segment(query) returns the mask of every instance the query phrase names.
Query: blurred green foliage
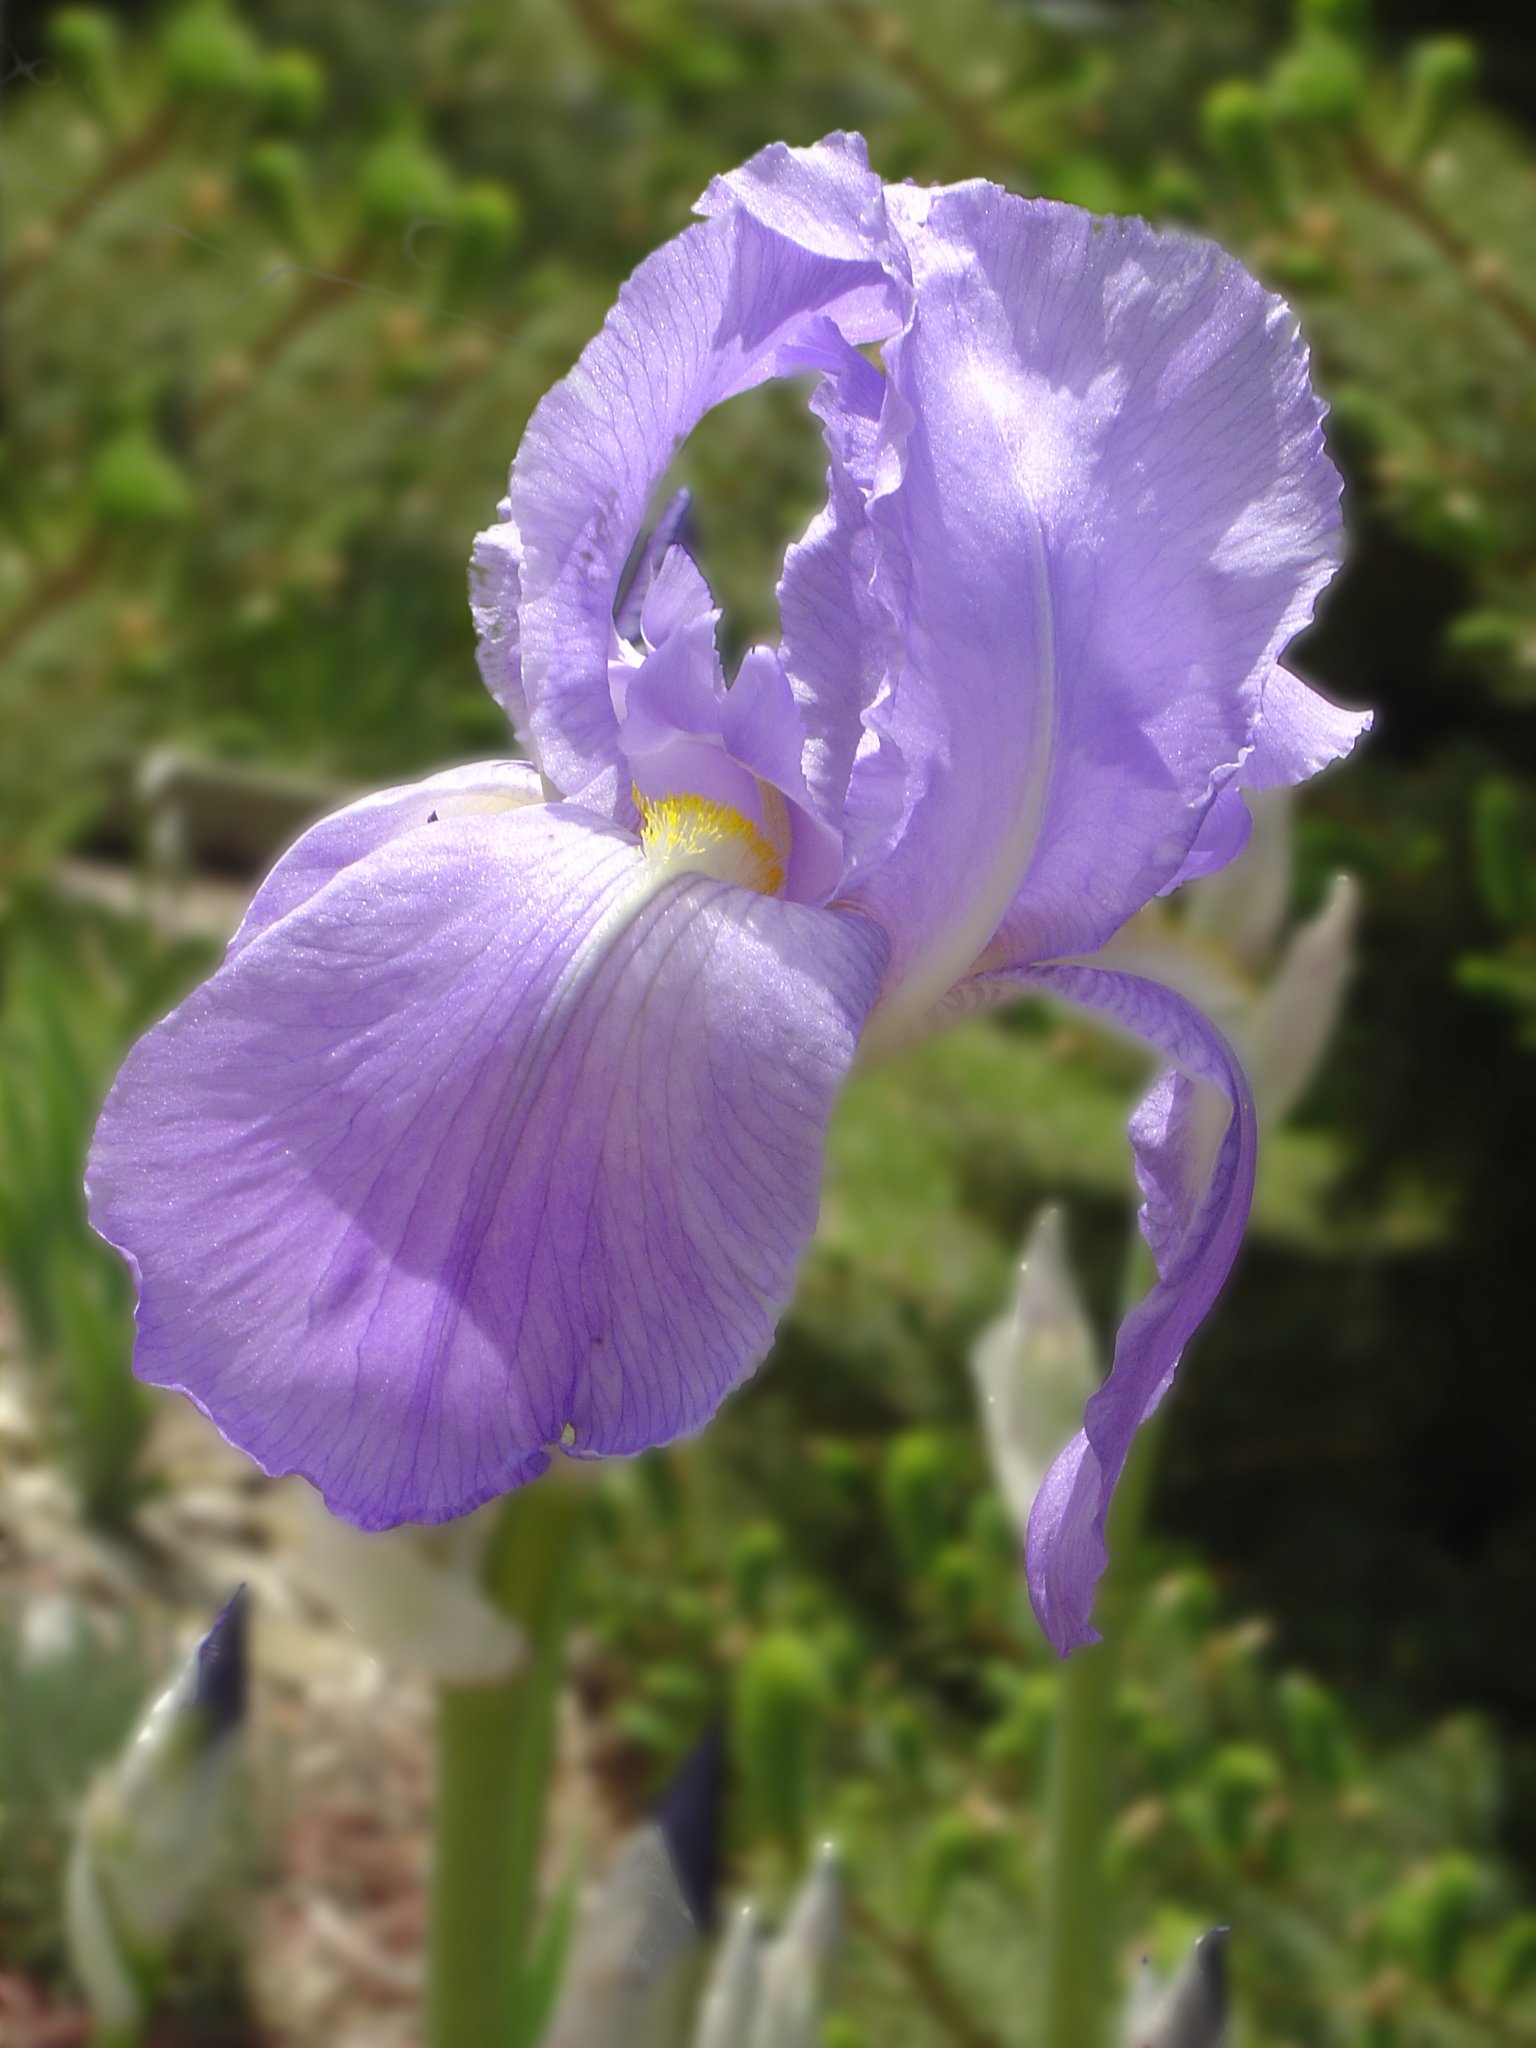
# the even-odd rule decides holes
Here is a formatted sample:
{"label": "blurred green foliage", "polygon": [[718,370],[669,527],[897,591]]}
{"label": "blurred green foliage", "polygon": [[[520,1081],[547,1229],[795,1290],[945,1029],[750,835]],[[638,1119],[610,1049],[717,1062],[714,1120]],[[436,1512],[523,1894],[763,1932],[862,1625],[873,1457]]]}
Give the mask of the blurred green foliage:
{"label": "blurred green foliage", "polygon": [[[141,1403],[121,1375],[126,1289],[79,1221],[78,1164],[95,1104],[123,1045],[207,957],[80,904],[76,857],[162,861],[143,764],[165,744],[347,786],[409,776],[508,744],[474,669],[463,571],[531,407],[596,329],[625,271],[683,222],[707,179],[768,141],[857,126],[888,177],[971,177],[1214,233],[1292,300],[1311,340],[1347,487],[1353,556],[1299,662],[1338,697],[1379,707],[1377,732],[1350,771],[1308,796],[1303,895],[1351,867],[1369,906],[1350,1020],[1304,1124],[1269,1144],[1250,1254],[1180,1384],[1154,1519],[1217,1563],[1223,1579],[1170,1578],[1148,1609],[1124,1685],[1124,1933],[1175,1954],[1201,1917],[1242,1919],[1242,1998],[1256,2043],[1509,2039],[1497,2016],[1536,1982],[1536,1940],[1500,1859],[1492,1738],[1422,1718],[1471,1698],[1503,1718],[1513,1847],[1536,1859],[1535,1381],[1528,1372],[1525,1130],[1536,1128],[1536,214],[1527,128],[1536,110],[1531,34],[1494,9],[1360,0],[950,0],[938,35],[926,0],[190,0],[190,4],[8,9],[0,189],[0,1261],[70,1467],[99,1519],[124,1518],[143,1484]],[[963,1349],[1000,1302],[1024,1220],[1047,1194],[1068,1193],[1090,1298],[1114,1304],[1127,1188],[1122,1124],[1137,1065],[1054,1018],[976,1024],[855,1085],[836,1127],[822,1232],[777,1361],[710,1439],[730,1489],[700,1506],[687,1457],[615,1481],[614,1538],[633,1567],[606,1588],[597,1633],[622,1678],[615,1770],[649,1786],[718,1700],[802,1641],[816,1673],[816,1711],[761,1706],[776,1733],[754,1823],[788,1841],[830,1813],[865,1856],[880,1937],[860,1947],[848,2007],[882,2043],[935,2038],[909,2010],[913,1953],[1007,2013],[1018,2004],[1038,1902],[1029,1836],[1055,1682],[1019,1635],[1010,1529],[977,1471]],[[820,448],[794,393],[771,389],[726,407],[688,449],[702,554],[737,644],[773,625],[773,570],[820,493]],[[1220,1620],[1230,1595],[1275,1617],[1287,1657],[1328,1676],[1282,1678]]]}
{"label": "blurred green foliage", "polygon": [[[793,1884],[797,1861],[785,1848],[809,1826],[837,1840],[850,1869],[853,1937],[838,2004],[884,2048],[933,2043],[1036,2045],[1045,1884],[1043,1822],[1061,1670],[1026,1617],[1014,1543],[975,1525],[975,1505],[994,1501],[971,1430],[904,1432],[837,1473],[811,1458],[800,1469],[796,1514],[754,1617],[743,1616],[713,1536],[737,1501],[755,1430],[732,1411],[709,1444],[606,1475],[603,1548],[624,1566],[601,1580],[600,1614],[583,1659],[582,1686],[606,1699],[644,1700],[648,1714],[615,1723],[605,1762],[614,1785],[638,1809],[718,1711],[729,1715],[740,1793],[732,1809],[736,1871],[769,1905]],[[1502,1793],[1500,1748],[1480,1720],[1449,1716],[1389,1745],[1363,1728],[1333,1689],[1278,1660],[1269,1623],[1223,1621],[1223,1592],[1205,1571],[1151,1559],[1122,1649],[1109,1768],[1114,1953],[1124,1966],[1143,1953],[1171,1967],[1203,1926],[1232,1922],[1240,2039],[1256,2048],[1489,2043],[1518,2039],[1536,2022],[1536,1943],[1518,1879],[1498,1847]],[[972,1564],[975,1602],[963,1616],[935,1602],[933,1572],[912,1571],[888,1548],[884,1599],[828,1570],[818,1533],[837,1500],[857,1513],[867,1545],[892,1536],[889,1470],[911,1446],[912,1468],[931,1469],[937,1444],[957,1487],[942,1514],[940,1540],[962,1546]],[[645,1464],[669,1466],[664,1506]]]}
{"label": "blurred green foliage", "polygon": [[94,1522],[121,1529],[147,1479],[138,1461],[148,1423],[148,1396],[123,1369],[131,1338],[132,1287],[122,1263],[87,1227],[80,1167],[98,1104],[128,1039],[158,1015],[208,956],[202,946],[169,943],[137,924],[80,910],[64,918],[56,905],[22,890],[0,923],[6,974],[0,989],[0,1269],[16,1312],[23,1349],[46,1370],[44,1420]]}

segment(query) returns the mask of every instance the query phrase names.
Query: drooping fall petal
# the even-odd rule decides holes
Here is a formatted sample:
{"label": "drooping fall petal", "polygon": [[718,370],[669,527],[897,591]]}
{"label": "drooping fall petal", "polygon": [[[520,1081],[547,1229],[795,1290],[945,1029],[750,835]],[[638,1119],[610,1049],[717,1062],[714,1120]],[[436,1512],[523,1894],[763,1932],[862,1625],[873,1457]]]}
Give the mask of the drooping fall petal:
{"label": "drooping fall petal", "polygon": [[[1157,1283],[1121,1324],[1110,1375],[1086,1405],[1083,1429],[1056,1459],[1037,1494],[1028,1529],[1026,1569],[1033,1605],[1051,1642],[1062,1654],[1097,1639],[1090,1620],[1094,1590],[1107,1562],[1103,1525],[1135,1433],[1156,1409],[1171,1383],[1184,1346],[1214,1303],[1236,1255],[1252,1198],[1256,1132],[1251,1090],[1230,1049],[1199,1012],[1172,991],[1145,980],[1076,962],[981,978],[981,988],[995,995],[998,983],[1075,1004],[1150,1044],[1170,1062],[1131,1121],[1131,1134],[1144,1201],[1141,1222],[1159,1271]],[[1212,1156],[1198,1097],[1209,1087],[1228,1104],[1227,1123]]]}
{"label": "drooping fall petal", "polygon": [[266,1470],[304,1472],[338,1512],[364,1528],[454,1516],[540,1470],[554,1445],[578,1455],[635,1450],[697,1427],[764,1355],[815,1219],[825,1125],[883,966],[884,941],[868,919],[781,903],[698,875],[659,876],[630,837],[560,805],[438,820],[377,847],[261,932],[131,1054],[105,1109],[88,1174],[95,1226],[132,1256],[140,1287],[137,1370],[154,1383],[185,1389]]}

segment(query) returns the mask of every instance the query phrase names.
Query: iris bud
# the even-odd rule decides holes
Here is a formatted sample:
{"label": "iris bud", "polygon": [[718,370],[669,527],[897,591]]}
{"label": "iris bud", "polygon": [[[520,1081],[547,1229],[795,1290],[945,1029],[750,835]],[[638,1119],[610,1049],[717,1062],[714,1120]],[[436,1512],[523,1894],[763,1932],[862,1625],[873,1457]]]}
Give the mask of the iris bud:
{"label": "iris bud", "polygon": [[1124,2037],[1126,2048],[1222,2048],[1226,2035],[1228,2001],[1226,1959],[1227,1930],[1218,1928],[1200,1937],[1183,1969],[1160,1999],[1150,1982],[1140,1987]]}
{"label": "iris bud", "polygon": [[782,1932],[769,1948],[763,1960],[761,1996],[749,2048],[819,2048],[821,2013],[828,1981],[841,1936],[843,1919],[843,1891],[836,1853],[831,1843],[825,1844],[792,1905]]}
{"label": "iris bud", "polygon": [[691,2048],[751,2048],[751,2031],[761,1987],[762,1948],[754,1913],[748,1905],[740,1908],[720,1949],[704,1993]]}
{"label": "iris bud", "polygon": [[1022,1540],[1037,1490],[1050,1464],[1076,1432],[1085,1402],[1099,1384],[1102,1372],[1099,1348],[1072,1277],[1059,1210],[1045,1209],[1033,1226],[1018,1273],[1013,1310],[982,1333],[970,1354],[986,1439],[996,1478]]}
{"label": "iris bud", "polygon": [[66,1878],[65,1928],[72,1961],[101,2029],[130,2030],[142,2024],[153,1986],[171,1943],[223,1849],[247,1688],[247,1604],[243,1589],[236,1593],[166,1693],[157,1701],[118,1760],[96,1779],[81,1808]]}
{"label": "iris bud", "polygon": [[[721,1745],[712,1733],[692,1752],[667,1790],[655,1817],[629,1834],[600,1884],[591,1892],[581,1913],[549,2029],[533,2029],[541,2048],[611,2048],[615,2042],[680,2038],[677,2016],[688,1974],[683,1962],[714,1919],[720,1857]],[[738,1926],[724,1946],[709,1995],[733,2013],[739,2000],[734,1977],[744,1937],[749,1935],[747,1961],[756,1966],[756,1935]],[[744,2035],[728,2028],[709,2038],[715,2048],[744,2048]],[[755,1975],[746,1992],[755,1998]]]}
{"label": "iris bud", "polygon": [[1360,897],[1353,877],[1339,875],[1319,913],[1295,932],[1274,974],[1255,1005],[1248,1031],[1249,1064],[1260,1115],[1270,1125],[1278,1125],[1297,1104],[1320,1064],[1334,1030],[1353,963]]}
{"label": "iris bud", "polygon": [[765,1946],[750,1907],[739,1912],[717,1956],[701,2005],[690,2048],[825,2048],[831,2036],[821,2030],[827,1982],[842,1932],[842,1890],[834,1852],[827,1844],[795,1899],[779,1937]]}

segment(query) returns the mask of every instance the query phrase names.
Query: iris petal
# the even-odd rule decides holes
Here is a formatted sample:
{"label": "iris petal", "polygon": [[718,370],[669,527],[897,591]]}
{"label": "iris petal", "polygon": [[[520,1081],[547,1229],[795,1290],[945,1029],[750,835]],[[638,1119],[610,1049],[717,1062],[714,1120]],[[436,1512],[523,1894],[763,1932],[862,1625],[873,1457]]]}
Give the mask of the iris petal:
{"label": "iris petal", "polygon": [[507,499],[498,506],[498,522],[477,535],[472,548],[470,571],[471,614],[477,631],[477,662],[485,687],[506,712],[521,746],[528,751],[533,747],[528,705],[522,682],[519,612],[521,593],[521,542]]}
{"label": "iris petal", "polygon": [[[613,815],[628,790],[606,676],[619,578],[657,485],[683,437],[712,406],[779,373],[780,358],[810,321],[831,312],[852,340],[890,333],[902,315],[887,269],[891,251],[879,185],[857,144],[835,137],[811,151],[766,155],[710,189],[708,217],[642,263],[578,365],[536,408],[513,467],[508,501],[521,538],[519,609],[521,680],[541,765],[563,794]],[[826,229],[802,234],[823,198],[829,209]]]}
{"label": "iris petal", "polygon": [[911,328],[885,350],[893,386],[912,408],[901,483],[871,509],[906,631],[906,658],[883,717],[923,788],[899,847],[858,893],[894,933],[893,982],[910,978],[923,1005],[968,964],[956,957],[983,924],[977,954],[1001,920],[1001,955],[1017,962],[1089,951],[1180,869],[1218,784],[1253,743],[1265,681],[1337,562],[1338,478],[1322,451],[1319,409],[1288,310],[1211,245],[974,185],[888,197],[913,262],[916,306]]}
{"label": "iris petal", "polygon": [[810,406],[823,422],[829,459],[826,504],[786,555],[778,593],[783,632],[783,658],[806,730],[805,774],[813,802],[825,818],[842,827],[850,879],[890,850],[912,800],[903,760],[871,714],[889,689],[902,642],[900,622],[886,585],[870,508],[882,475],[899,476],[897,449],[908,417],[879,372],[826,321],[810,333],[801,354],[804,366],[824,373]]}
{"label": "iris petal", "polygon": [[1303,782],[1346,755],[1373,723],[1372,713],[1333,705],[1284,668],[1276,666],[1263,688],[1258,726],[1240,761],[1227,773],[1205,816],[1178,872],[1162,886],[1162,893],[1219,871],[1239,855],[1247,845],[1253,824],[1242,792],[1262,792]]}
{"label": "iris petal", "polygon": [[138,1370],[150,1382],[184,1389],[266,1470],[307,1474],[336,1511],[364,1528],[457,1515],[536,1472],[562,1439],[576,1455],[632,1451],[698,1427],[766,1351],[815,1217],[826,1121],[883,967],[884,941],[867,919],[781,903],[696,876],[657,881],[631,837],[558,804],[441,820],[378,845],[254,936],[130,1056],[104,1111],[88,1175],[96,1228],[131,1254],[140,1286]]}
{"label": "iris petal", "polygon": [[231,956],[270,926],[313,896],[340,872],[407,831],[433,827],[445,817],[500,812],[543,801],[543,791],[537,769],[523,760],[473,764],[368,795],[317,823],[280,858],[249,907],[230,947]]}
{"label": "iris petal", "polygon": [[1373,725],[1372,713],[1333,705],[1285,668],[1277,666],[1265,681],[1259,720],[1249,753],[1241,765],[1236,779],[1241,787],[1256,792],[1303,782],[1349,753],[1359,738]]}

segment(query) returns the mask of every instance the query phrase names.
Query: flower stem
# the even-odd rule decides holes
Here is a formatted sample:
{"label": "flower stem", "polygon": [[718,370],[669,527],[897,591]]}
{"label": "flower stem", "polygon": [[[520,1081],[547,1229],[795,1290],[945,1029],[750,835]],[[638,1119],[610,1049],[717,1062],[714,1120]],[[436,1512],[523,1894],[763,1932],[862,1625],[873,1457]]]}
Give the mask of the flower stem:
{"label": "flower stem", "polygon": [[1044,2041],[1052,2044],[1073,2042],[1076,2048],[1100,2048],[1106,2004],[1103,1959],[1103,1854],[1107,1800],[1105,1778],[1116,1660],[1111,1643],[1105,1641],[1071,1656],[1062,1674],[1057,1707],[1049,1814],[1047,1956]]}
{"label": "flower stem", "polygon": [[429,1933],[426,2040],[430,2048],[529,2048],[532,2023],[525,1966],[537,1899],[538,1867],[554,1747],[564,1638],[572,1604],[584,1489],[561,1474],[553,1474],[507,1498],[493,1538],[484,1577],[491,1597],[526,1633],[526,1661],[506,1680],[482,1686],[443,1686],[438,1697],[438,1772]]}
{"label": "flower stem", "polygon": [[[1161,1427],[1155,1418],[1140,1431],[1115,1494],[1108,1537],[1111,1562],[1099,1589],[1095,1612],[1103,1640],[1069,1658],[1062,1672],[1056,1712],[1048,1829],[1045,2042],[1081,2048],[1103,2048],[1110,1986],[1106,1958],[1105,1847],[1110,1814],[1111,1732],[1124,1623],[1140,1576],[1138,1552]],[[1137,1236],[1128,1262],[1127,1294],[1137,1292],[1150,1263]]]}

